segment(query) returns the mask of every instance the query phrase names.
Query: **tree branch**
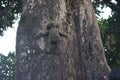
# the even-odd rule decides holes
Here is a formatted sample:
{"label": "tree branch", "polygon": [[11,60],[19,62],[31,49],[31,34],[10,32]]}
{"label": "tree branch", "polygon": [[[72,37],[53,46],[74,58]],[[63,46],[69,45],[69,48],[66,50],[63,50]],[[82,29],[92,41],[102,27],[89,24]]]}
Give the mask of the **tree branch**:
{"label": "tree branch", "polygon": [[103,2],[107,5],[114,11],[119,15],[120,15],[120,9],[113,3],[109,1],[111,0],[103,0]]}
{"label": "tree branch", "polygon": [[12,4],[8,4],[8,7],[7,5],[4,11],[4,14],[3,14],[5,17],[9,14],[13,7],[16,2],[15,0],[10,3]]}
{"label": "tree branch", "polygon": [[11,11],[13,7],[16,2],[15,0],[11,0],[13,1],[9,2],[7,6],[5,7],[0,6],[0,10],[1,8],[0,13],[0,17],[4,22],[5,25],[10,25],[8,21],[7,22],[7,17],[8,15]]}

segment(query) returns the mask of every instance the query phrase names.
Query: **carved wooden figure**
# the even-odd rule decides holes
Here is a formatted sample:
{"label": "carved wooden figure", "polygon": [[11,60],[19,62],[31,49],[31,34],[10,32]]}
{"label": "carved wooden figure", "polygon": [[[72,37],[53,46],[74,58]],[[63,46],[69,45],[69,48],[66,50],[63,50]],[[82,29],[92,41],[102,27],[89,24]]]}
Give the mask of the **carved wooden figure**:
{"label": "carved wooden figure", "polygon": [[[46,47],[45,50],[47,53],[59,53],[59,44],[61,40],[61,37],[67,37],[67,33],[63,32],[60,28],[59,24],[58,24],[54,21],[47,24],[46,28],[48,29],[46,31],[45,33],[43,33],[41,32],[38,34],[38,36],[37,36],[39,39],[40,37],[47,37]],[[53,51],[55,51],[53,52]],[[56,50],[55,49],[56,49]],[[55,52],[56,51],[56,52]]]}

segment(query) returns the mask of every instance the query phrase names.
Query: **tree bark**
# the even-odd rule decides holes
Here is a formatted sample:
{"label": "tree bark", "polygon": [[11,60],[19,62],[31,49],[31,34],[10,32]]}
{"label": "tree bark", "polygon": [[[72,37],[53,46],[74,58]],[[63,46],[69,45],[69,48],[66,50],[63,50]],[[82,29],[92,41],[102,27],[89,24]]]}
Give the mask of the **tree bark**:
{"label": "tree bark", "polygon": [[[16,52],[16,80],[91,80],[94,76],[93,74],[101,73],[102,74],[107,74],[110,70],[109,66],[107,64],[103,49],[100,35],[100,31],[98,27],[94,11],[91,4],[90,0],[73,0],[75,1],[69,0],[23,0],[23,8],[22,15],[20,20],[18,29],[17,33]],[[60,43],[54,47],[54,48],[51,53],[48,54],[45,49],[48,48],[47,42],[49,38],[47,37],[49,36],[43,36],[38,38],[38,34],[42,32],[45,33],[47,30],[47,24],[53,20],[60,26],[60,31],[63,31],[63,33],[66,33],[67,37],[62,36],[58,36],[60,37]]]}

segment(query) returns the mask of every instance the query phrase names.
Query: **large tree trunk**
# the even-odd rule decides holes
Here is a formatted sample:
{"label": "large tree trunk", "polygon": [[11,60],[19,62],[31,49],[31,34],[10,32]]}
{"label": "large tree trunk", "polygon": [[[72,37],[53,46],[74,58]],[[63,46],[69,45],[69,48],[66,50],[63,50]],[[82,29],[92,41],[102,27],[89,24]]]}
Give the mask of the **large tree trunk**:
{"label": "large tree trunk", "polygon": [[[23,9],[22,14],[17,33],[16,52],[16,80],[92,80],[95,76],[93,75],[99,73],[103,74],[107,74],[110,70],[108,65],[107,64],[103,50],[102,44],[100,36],[100,32],[97,23],[95,16],[95,14],[91,4],[90,0],[23,0]],[[38,37],[42,31],[43,34],[47,31],[46,27],[49,22],[53,21],[58,25],[60,26],[58,34],[60,31],[64,31],[61,33],[64,35],[65,32],[65,36],[61,36],[59,34],[60,39],[59,43],[52,48],[51,47],[55,44],[53,44],[48,42],[48,37],[50,34],[48,31],[48,36],[44,36]],[[50,52],[47,52],[47,48],[51,49]]]}

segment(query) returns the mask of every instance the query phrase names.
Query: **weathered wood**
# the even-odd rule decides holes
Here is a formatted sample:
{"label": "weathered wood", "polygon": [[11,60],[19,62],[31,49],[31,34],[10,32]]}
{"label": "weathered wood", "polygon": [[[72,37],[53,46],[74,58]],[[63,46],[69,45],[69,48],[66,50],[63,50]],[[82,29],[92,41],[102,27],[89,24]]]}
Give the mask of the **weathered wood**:
{"label": "weathered wood", "polygon": [[[92,80],[93,75],[95,72],[99,72],[102,74],[107,74],[110,70],[108,65],[107,64],[103,50],[100,36],[100,32],[97,23],[95,16],[94,10],[93,10],[91,2],[88,0],[74,0],[73,2],[69,2],[73,0],[23,0],[23,10],[17,33],[16,52],[16,80]],[[41,37],[37,38],[38,34],[41,33],[45,33],[47,29],[46,27],[47,25],[51,20],[56,21],[56,23],[60,26],[60,30],[66,33],[68,37],[61,37],[59,45],[55,45],[55,49],[52,50],[57,54],[51,54],[53,53],[48,54],[46,53],[47,41],[49,38],[46,36]]]}

